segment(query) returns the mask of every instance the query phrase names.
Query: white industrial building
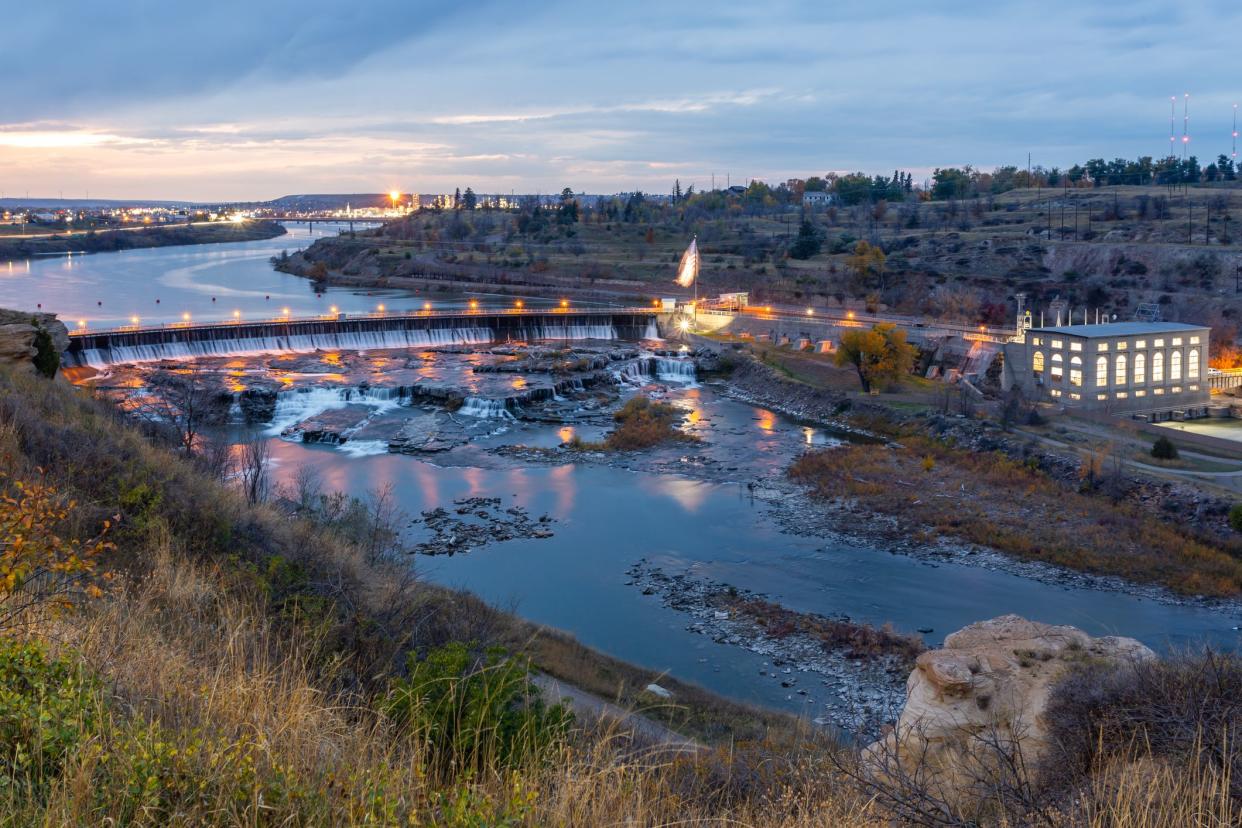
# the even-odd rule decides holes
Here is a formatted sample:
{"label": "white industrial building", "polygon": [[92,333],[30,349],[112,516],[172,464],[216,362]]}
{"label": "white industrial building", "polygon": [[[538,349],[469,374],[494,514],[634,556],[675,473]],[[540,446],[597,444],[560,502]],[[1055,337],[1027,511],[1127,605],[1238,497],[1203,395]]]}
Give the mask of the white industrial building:
{"label": "white industrial building", "polygon": [[1020,387],[1027,396],[1085,410],[1142,414],[1153,420],[1205,416],[1210,394],[1208,378],[1209,327],[1169,322],[1118,322],[1114,323],[1028,328],[1018,339],[1005,345],[1004,387]]}

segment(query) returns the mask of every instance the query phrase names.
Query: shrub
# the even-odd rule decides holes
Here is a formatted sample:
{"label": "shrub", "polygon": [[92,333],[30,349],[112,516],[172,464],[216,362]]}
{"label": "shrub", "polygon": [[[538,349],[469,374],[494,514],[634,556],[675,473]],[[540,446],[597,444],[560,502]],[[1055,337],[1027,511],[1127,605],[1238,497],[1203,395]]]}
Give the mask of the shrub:
{"label": "shrub", "polygon": [[9,642],[0,642],[0,787],[11,793],[30,791],[41,793],[59,773],[66,757],[92,731],[99,692],[98,682],[67,659],[49,659],[42,644]]}
{"label": "shrub", "polygon": [[40,375],[52,379],[60,368],[60,355],[49,332],[42,327],[37,327],[34,335],[33,344],[36,350],[33,360],[34,367]]}
{"label": "shrub", "polygon": [[1137,747],[1157,758],[1184,759],[1211,766],[1229,775],[1233,782],[1232,797],[1242,804],[1242,705],[1242,656],[1208,651],[1185,653],[1164,660],[1136,662],[1122,667],[1089,663],[1073,672],[1053,690],[1045,718],[1054,748],[1049,758],[1048,772],[1053,780],[1065,781],[1084,778],[1104,757],[1131,754]]}
{"label": "shrub", "polygon": [[1174,460],[1178,458],[1179,454],[1177,448],[1168,437],[1162,435],[1155,440],[1150,453],[1153,458],[1164,460]]}
{"label": "shrub", "polygon": [[1231,507],[1228,514],[1229,525],[1236,531],[1242,532],[1242,503],[1238,503]]}
{"label": "shrub", "polygon": [[613,415],[617,425],[606,437],[602,443],[585,442],[575,438],[568,445],[573,450],[595,450],[624,451],[646,449],[668,442],[678,441],[695,442],[697,438],[680,430],[677,425],[682,416],[681,410],[669,404],[652,400],[644,396],[637,396],[632,398]]}
{"label": "shrub", "polygon": [[494,647],[477,654],[463,642],[452,642],[430,652],[422,661],[410,656],[408,678],[395,680],[382,706],[385,713],[406,731],[430,742],[432,765],[442,771],[520,766],[543,757],[548,749],[563,739],[573,718],[563,706],[546,706],[528,679],[529,664]]}

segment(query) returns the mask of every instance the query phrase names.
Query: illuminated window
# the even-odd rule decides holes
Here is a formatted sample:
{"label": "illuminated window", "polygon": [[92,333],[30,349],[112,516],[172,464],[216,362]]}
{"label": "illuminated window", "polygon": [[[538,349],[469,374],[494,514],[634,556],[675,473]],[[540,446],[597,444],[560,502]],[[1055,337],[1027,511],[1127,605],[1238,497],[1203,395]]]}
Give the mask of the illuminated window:
{"label": "illuminated window", "polygon": [[1127,392],[1117,392],[1115,395],[1116,399],[1121,400],[1127,399],[1128,395]]}
{"label": "illuminated window", "polygon": [[1052,397],[1058,397],[1062,396],[1062,391],[1057,389],[1053,389],[1049,392]]}
{"label": "illuminated window", "polygon": [[1143,389],[1139,389],[1134,392],[1135,397],[1144,397],[1147,392]]}
{"label": "illuminated window", "polygon": [[1097,401],[1102,401],[1107,400],[1108,396],[1106,393],[1101,393],[1096,396]]}
{"label": "illuminated window", "polygon": [[1070,350],[1074,352],[1078,352],[1082,351],[1082,342],[1070,342]]}
{"label": "illuminated window", "polygon": [[1175,381],[1182,379],[1182,355],[1180,351],[1172,351],[1170,354],[1170,379]]}
{"label": "illuminated window", "polygon": [[1134,356],[1133,375],[1133,381],[1136,385],[1145,383],[1146,363],[1146,359],[1145,354],[1139,353]]}
{"label": "illuminated window", "polygon": [[1199,386],[1197,385],[1191,385],[1188,387],[1190,391],[1197,391],[1199,390]]}
{"label": "illuminated window", "polygon": [[1097,344],[1097,351],[1109,351],[1109,346],[1107,342],[1101,342]]}
{"label": "illuminated window", "polygon": [[1061,349],[1063,346],[1063,341],[1059,339],[1052,339],[1051,342],[1051,347],[1055,349]]}
{"label": "illuminated window", "polygon": [[1081,400],[1081,395],[1078,393],[1072,393],[1069,395],[1071,400]]}
{"label": "illuminated window", "polygon": [[1052,380],[1056,382],[1062,381],[1064,372],[1063,367],[1063,356],[1059,353],[1053,353],[1051,360],[1051,367],[1050,372]]}
{"label": "illuminated window", "polygon": [[1174,337],[1171,342],[1172,346],[1179,346],[1183,344],[1183,340],[1179,337]]}
{"label": "illuminated window", "polygon": [[1165,389],[1161,388],[1157,388],[1153,389],[1153,394],[1156,395],[1162,395],[1165,393]]}
{"label": "illuminated window", "polygon": [[1116,350],[1126,350],[1128,346],[1128,342],[1120,341],[1116,343]]}
{"label": "illuminated window", "polygon": [[1151,375],[1151,381],[1154,383],[1159,383],[1164,381],[1164,353],[1157,351],[1152,354]]}
{"label": "illuminated window", "polygon": [[1033,372],[1037,377],[1043,374],[1045,366],[1044,354],[1040,351],[1035,351],[1032,358],[1032,366]]}
{"label": "illuminated window", "polygon": [[1157,347],[1158,348],[1163,347],[1165,343],[1163,339],[1155,339],[1153,343],[1153,347]]}
{"label": "illuminated window", "polygon": [[1175,386],[1170,389],[1170,392],[1175,394],[1180,393],[1182,392],[1182,388],[1179,386]]}
{"label": "illuminated window", "polygon": [[1127,381],[1127,360],[1125,355],[1118,355],[1115,360],[1115,369],[1114,384],[1120,386],[1126,385]]}
{"label": "illuminated window", "polygon": [[1200,336],[1193,336],[1189,338],[1189,343],[1193,345],[1200,344]]}
{"label": "illuminated window", "polygon": [[1134,344],[1135,349],[1142,349],[1147,347],[1147,344],[1145,340],[1137,340]]}
{"label": "illuminated window", "polygon": [[1082,359],[1077,356],[1073,356],[1070,361],[1070,370],[1069,374],[1070,380],[1070,384],[1074,386],[1082,386],[1083,382]]}
{"label": "illuminated window", "polygon": [[1098,356],[1096,363],[1096,383],[1097,387],[1106,387],[1108,384],[1108,358],[1104,356]]}
{"label": "illuminated window", "polygon": [[1032,337],[1032,345],[1038,346],[1042,345],[1042,339],[1039,337]]}
{"label": "illuminated window", "polygon": [[1199,349],[1193,348],[1188,351],[1187,358],[1187,379],[1195,379],[1199,377],[1200,369],[1200,364]]}

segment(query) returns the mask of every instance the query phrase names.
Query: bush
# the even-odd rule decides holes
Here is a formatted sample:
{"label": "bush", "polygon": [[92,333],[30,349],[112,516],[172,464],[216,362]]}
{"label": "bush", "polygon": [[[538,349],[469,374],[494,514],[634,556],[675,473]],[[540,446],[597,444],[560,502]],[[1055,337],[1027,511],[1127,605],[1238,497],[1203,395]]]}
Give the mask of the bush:
{"label": "bush", "polygon": [[624,451],[646,449],[668,442],[678,441],[695,442],[697,438],[680,430],[677,425],[683,415],[680,409],[666,403],[654,401],[644,396],[637,396],[632,398],[613,415],[617,425],[606,437],[602,443],[589,443],[576,438],[569,443],[570,448],[576,450],[593,450]]}
{"label": "bush", "polygon": [[49,659],[42,645],[35,643],[0,642],[0,787],[11,793],[30,791],[42,793],[59,774],[65,758],[93,729],[99,690],[98,682],[67,659]]}
{"label": "bush", "polygon": [[1154,443],[1150,452],[1152,457],[1161,460],[1174,460],[1178,458],[1179,454],[1177,448],[1168,437],[1161,435]]}
{"label": "bush", "polygon": [[60,355],[49,332],[41,327],[37,327],[35,333],[33,342],[36,352],[33,358],[33,364],[40,375],[52,379],[60,368]]}
{"label": "bush", "polygon": [[1242,503],[1238,503],[1230,508],[1228,515],[1229,524],[1235,531],[1242,532]]}
{"label": "bush", "polygon": [[1242,656],[1208,651],[1176,655],[1166,660],[1137,662],[1122,667],[1088,664],[1072,673],[1053,690],[1045,718],[1053,747],[1047,769],[1051,780],[1067,784],[1086,777],[1105,757],[1125,755],[1139,748],[1157,758],[1183,759],[1213,767],[1232,777],[1231,798],[1242,804],[1242,703]]}
{"label": "bush", "polygon": [[405,730],[428,741],[431,747],[431,764],[443,772],[517,767],[539,759],[566,736],[572,717],[562,705],[546,706],[528,678],[529,664],[492,647],[478,655],[463,642],[452,642],[428,653],[421,661],[410,655],[408,678],[395,680],[382,706],[385,713]]}

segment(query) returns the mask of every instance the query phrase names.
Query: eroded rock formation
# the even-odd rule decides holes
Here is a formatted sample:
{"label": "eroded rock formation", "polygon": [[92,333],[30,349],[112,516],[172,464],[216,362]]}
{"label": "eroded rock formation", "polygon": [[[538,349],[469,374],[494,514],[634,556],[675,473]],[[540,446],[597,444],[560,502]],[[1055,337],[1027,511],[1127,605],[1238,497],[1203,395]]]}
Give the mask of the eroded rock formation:
{"label": "eroded rock formation", "polygon": [[1037,767],[1050,748],[1044,716],[1052,689],[1074,664],[1144,661],[1156,657],[1150,649],[1132,638],[1091,636],[1076,628],[1038,623],[1011,614],[970,625],[946,637],[943,648],[920,654],[907,684],[907,700],[896,725],[888,735],[866,748],[865,758],[869,771],[886,783],[926,790],[937,799],[959,806],[964,799],[994,796],[997,786],[1036,782]]}
{"label": "eroded rock formation", "polygon": [[28,366],[33,371],[39,351],[37,339],[40,331],[45,331],[48,338],[46,347],[53,348],[58,364],[60,354],[68,348],[69,340],[67,328],[52,314],[24,312],[0,309],[0,364]]}

